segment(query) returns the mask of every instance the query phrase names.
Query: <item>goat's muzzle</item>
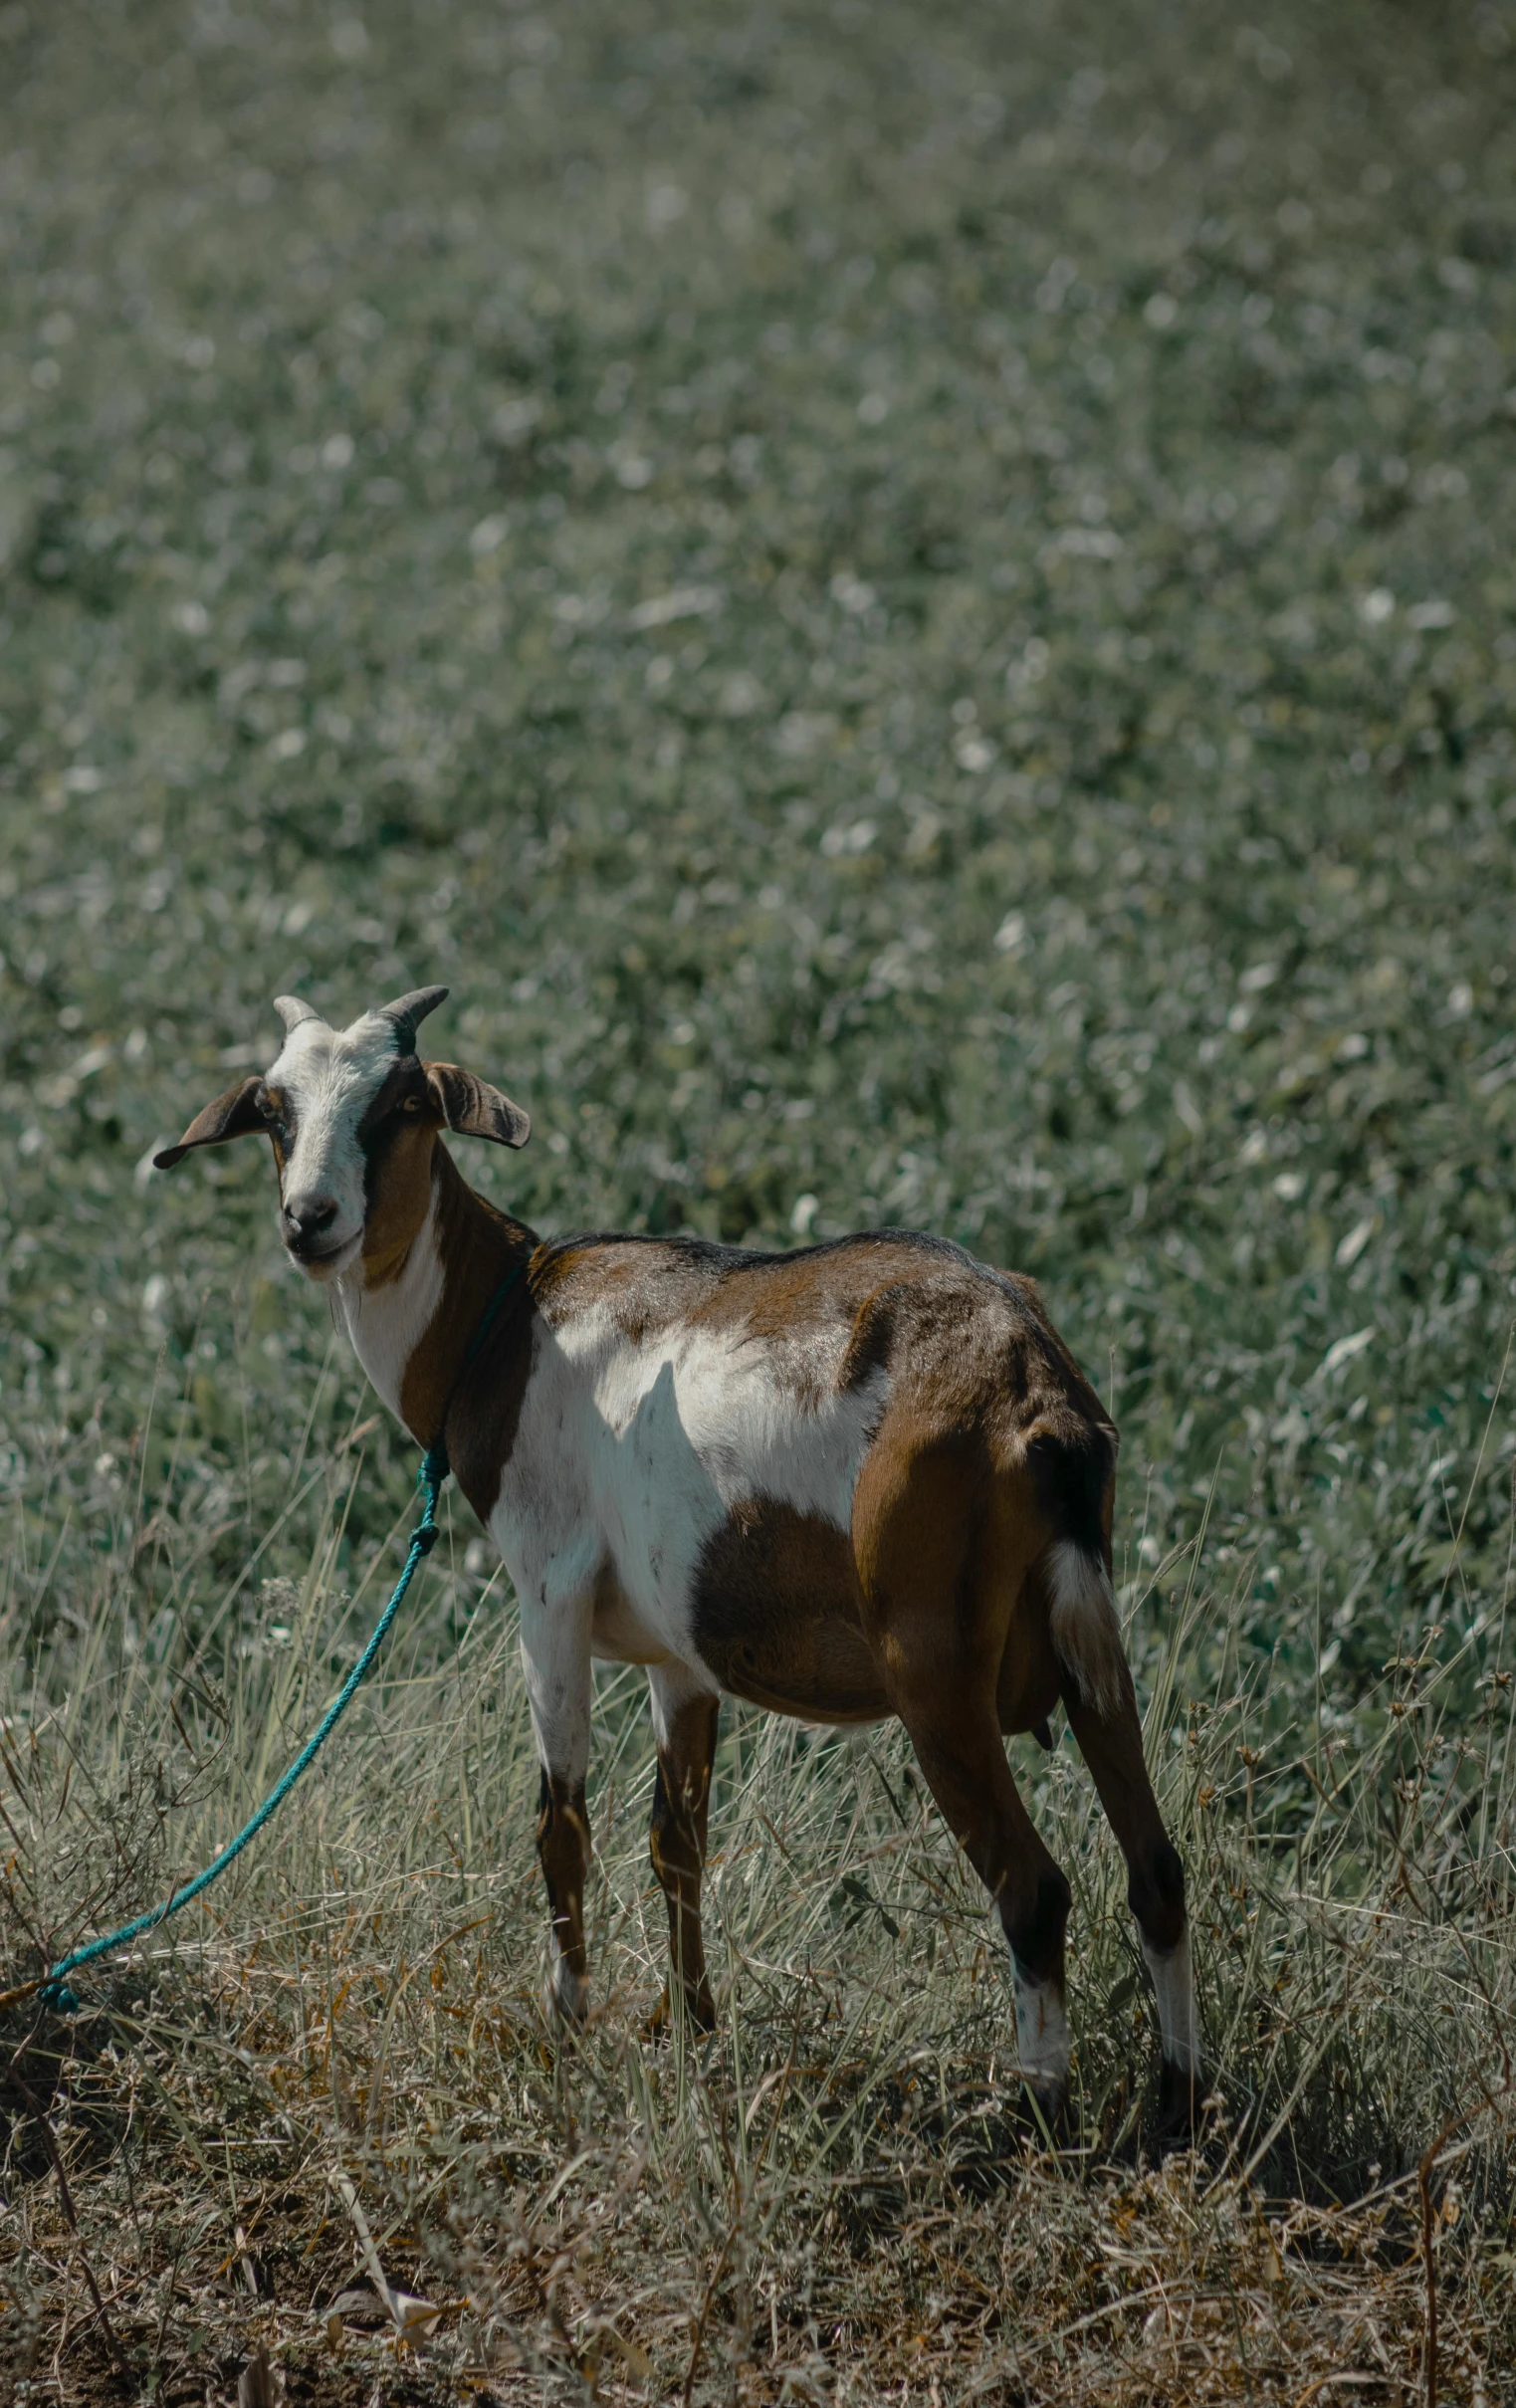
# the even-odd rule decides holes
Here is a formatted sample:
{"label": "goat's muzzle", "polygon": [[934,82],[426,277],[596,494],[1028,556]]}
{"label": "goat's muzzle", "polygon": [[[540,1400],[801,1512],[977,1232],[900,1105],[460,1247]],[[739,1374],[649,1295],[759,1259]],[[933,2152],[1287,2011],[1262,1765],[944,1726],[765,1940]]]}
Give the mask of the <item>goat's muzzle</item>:
{"label": "goat's muzzle", "polygon": [[315,1265],[344,1251],[348,1241],[342,1238],[333,1242],[332,1233],[338,1212],[337,1200],[327,1195],[320,1193],[288,1199],[282,1207],[281,1230],[287,1249],[303,1265]]}

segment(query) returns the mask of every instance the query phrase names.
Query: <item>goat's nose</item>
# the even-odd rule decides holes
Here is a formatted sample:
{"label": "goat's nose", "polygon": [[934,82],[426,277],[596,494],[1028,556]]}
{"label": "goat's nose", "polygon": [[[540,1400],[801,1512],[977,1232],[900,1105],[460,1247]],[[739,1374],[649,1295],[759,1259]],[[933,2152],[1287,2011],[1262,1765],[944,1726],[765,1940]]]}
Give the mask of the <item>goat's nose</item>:
{"label": "goat's nose", "polygon": [[336,1216],[338,1207],[335,1199],[323,1193],[297,1196],[287,1199],[283,1208],[284,1229],[287,1240],[292,1243],[309,1243],[328,1228]]}

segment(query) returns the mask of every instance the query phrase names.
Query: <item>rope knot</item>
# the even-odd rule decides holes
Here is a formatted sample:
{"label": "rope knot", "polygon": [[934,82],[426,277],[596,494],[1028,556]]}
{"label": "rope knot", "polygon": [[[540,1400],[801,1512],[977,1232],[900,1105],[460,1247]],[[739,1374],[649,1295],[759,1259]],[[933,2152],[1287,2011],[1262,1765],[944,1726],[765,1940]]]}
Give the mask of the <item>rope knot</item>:
{"label": "rope knot", "polygon": [[435,1545],[440,1534],[439,1527],[435,1522],[423,1521],[414,1532],[412,1543],[422,1558],[429,1555]]}

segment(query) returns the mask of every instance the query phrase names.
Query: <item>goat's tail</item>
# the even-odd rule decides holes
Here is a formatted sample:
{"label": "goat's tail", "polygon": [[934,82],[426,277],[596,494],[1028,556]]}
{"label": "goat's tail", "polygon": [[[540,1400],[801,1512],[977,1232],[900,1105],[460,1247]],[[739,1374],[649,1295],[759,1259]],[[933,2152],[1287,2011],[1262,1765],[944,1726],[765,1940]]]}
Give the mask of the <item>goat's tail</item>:
{"label": "goat's tail", "polygon": [[1104,1720],[1115,1715],[1134,1695],[1114,1599],[1105,1522],[1106,1495],[1114,1477],[1116,1446],[1115,1430],[1072,1414],[1042,1415],[1026,1439],[1026,1460],[1036,1483],[1043,1513],[1054,1534],[1043,1558],[1051,1644],[1069,1691]]}

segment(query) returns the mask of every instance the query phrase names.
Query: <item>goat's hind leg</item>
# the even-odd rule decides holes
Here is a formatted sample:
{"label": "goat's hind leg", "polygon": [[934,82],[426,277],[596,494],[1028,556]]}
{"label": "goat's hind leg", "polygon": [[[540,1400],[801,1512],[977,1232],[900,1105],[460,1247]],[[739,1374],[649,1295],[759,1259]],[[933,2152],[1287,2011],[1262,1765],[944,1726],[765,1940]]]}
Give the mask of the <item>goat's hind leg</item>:
{"label": "goat's hind leg", "polygon": [[650,1668],[648,1676],[657,1752],[657,1772],[649,1839],[651,1861],[665,1896],[668,1913],[671,1963],[670,1982],[653,2023],[656,2030],[667,2018],[676,1983],[691,2020],[704,2031],[715,2027],[715,2007],[705,1965],[700,1897],[706,1855],[710,1791],[719,1720],[719,1697],[676,1664]]}
{"label": "goat's hind leg", "polygon": [[1049,2125],[1058,2116],[1065,2094],[1070,2054],[1065,1985],[1065,1930],[1071,1895],[1069,1884],[1034,1828],[1014,1784],[990,1699],[964,1693],[956,1715],[924,1713],[916,1701],[898,1708],[934,1797],[992,1899],[1011,1953],[1020,2070]]}
{"label": "goat's hind leg", "polygon": [[1156,1992],[1161,2038],[1160,2118],[1169,2129],[1190,2130],[1194,2122],[1203,2083],[1183,1863],[1163,1824],[1146,1766],[1140,1721],[1129,1678],[1119,1701],[1095,1709],[1072,1694],[1065,1695],[1069,1720],[1129,1869],[1128,1901],[1140,1927],[1143,1951]]}
{"label": "goat's hind leg", "polygon": [[[1039,1837],[1016,1790],[1000,1733],[995,1674],[1004,1653],[1016,1582],[974,1583],[968,1578],[982,1493],[974,1451],[951,1445],[917,1451],[908,1439],[893,1449],[880,1437],[860,1479],[854,1505],[855,1546],[865,1605],[864,1629],[936,1802],[992,1900],[1012,1955],[1020,2069],[1049,2124],[1063,2106],[1070,2053],[1063,1967],[1070,1886]],[[1022,1564],[1038,1541],[1019,1537],[1012,1522],[1009,1540]]]}
{"label": "goat's hind leg", "polygon": [[589,1992],[582,1898],[589,1858],[585,1790],[590,1722],[590,1601],[544,1599],[530,1605],[523,1599],[521,1642],[526,1681],[541,1770],[537,1831],[538,1854],[548,1897],[551,1959],[547,2003],[563,2022],[581,2024],[587,2015]]}

